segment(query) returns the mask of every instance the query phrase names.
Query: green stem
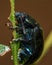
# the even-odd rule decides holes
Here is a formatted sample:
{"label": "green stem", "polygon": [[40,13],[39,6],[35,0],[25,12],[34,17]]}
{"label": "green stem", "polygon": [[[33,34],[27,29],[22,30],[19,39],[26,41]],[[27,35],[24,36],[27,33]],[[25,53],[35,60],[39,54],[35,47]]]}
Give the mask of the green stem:
{"label": "green stem", "polygon": [[[19,65],[18,59],[17,55],[19,47],[19,42],[12,42],[11,40],[10,44],[11,44],[12,53],[13,57],[14,65]],[[10,0],[11,6],[11,11],[10,15],[8,19],[12,22],[13,28],[15,25],[15,21],[16,23],[15,18],[15,13],[14,6],[15,8],[14,4],[15,6],[14,2],[15,4],[15,0]],[[15,39],[19,37],[17,33],[15,32],[17,31],[13,31],[13,36]]]}

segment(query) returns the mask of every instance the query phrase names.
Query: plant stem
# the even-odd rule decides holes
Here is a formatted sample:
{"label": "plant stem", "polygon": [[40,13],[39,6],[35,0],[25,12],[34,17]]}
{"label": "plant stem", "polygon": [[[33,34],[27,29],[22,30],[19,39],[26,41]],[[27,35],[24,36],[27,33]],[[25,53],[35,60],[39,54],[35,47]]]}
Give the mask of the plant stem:
{"label": "plant stem", "polygon": [[[12,53],[14,64],[15,65],[19,65],[17,54],[18,53],[19,45],[20,45],[19,42],[11,42],[13,41],[10,42]],[[13,27],[14,27],[16,22],[15,19],[15,11],[14,6],[15,8],[14,4],[15,6],[14,2],[15,4],[15,0],[10,0],[11,7],[11,11],[10,15],[8,19],[12,22]],[[15,30],[13,32],[13,38],[15,38],[15,39],[19,37]]]}

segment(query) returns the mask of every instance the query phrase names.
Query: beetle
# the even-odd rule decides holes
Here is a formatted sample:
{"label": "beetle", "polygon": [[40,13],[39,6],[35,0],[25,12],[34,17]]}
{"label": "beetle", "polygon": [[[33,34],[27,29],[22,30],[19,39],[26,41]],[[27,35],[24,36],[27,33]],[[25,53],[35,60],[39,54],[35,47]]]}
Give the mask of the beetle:
{"label": "beetle", "polygon": [[21,45],[20,43],[20,48],[19,48],[17,56],[18,56],[19,62],[20,64],[27,65],[31,64],[35,61],[41,56],[43,49],[44,42],[43,39],[43,32],[41,26],[36,22],[37,21],[33,19],[35,18],[33,18],[29,15],[25,14],[27,13],[21,12],[16,12],[15,15],[16,22],[16,26],[12,28],[17,31],[15,32],[17,33],[21,36],[19,38],[15,39],[12,40],[16,42],[20,41]]}

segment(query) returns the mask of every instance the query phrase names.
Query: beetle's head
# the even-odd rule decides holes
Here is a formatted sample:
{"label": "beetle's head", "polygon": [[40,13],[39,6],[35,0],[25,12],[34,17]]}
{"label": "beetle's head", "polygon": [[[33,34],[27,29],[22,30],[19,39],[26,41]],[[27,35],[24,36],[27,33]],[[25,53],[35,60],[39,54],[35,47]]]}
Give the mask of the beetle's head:
{"label": "beetle's head", "polygon": [[26,28],[30,28],[28,27],[33,28],[35,25],[36,21],[31,17],[25,13],[19,12],[15,13],[15,15],[16,21],[19,22],[17,23],[21,25],[23,21],[23,23]]}

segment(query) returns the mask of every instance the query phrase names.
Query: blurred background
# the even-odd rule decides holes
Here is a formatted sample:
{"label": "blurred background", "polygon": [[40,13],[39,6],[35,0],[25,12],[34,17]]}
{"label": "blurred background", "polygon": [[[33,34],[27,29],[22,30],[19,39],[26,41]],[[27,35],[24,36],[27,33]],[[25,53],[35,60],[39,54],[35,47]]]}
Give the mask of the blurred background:
{"label": "blurred background", "polygon": [[[52,29],[52,0],[15,0],[15,10],[16,12],[20,11],[21,12],[25,12],[30,15],[40,24],[43,29],[44,36],[43,34],[44,37],[44,39],[45,41],[47,37]],[[4,25],[8,22],[9,22],[8,18],[10,14],[10,7],[11,9],[10,5],[10,1],[8,0],[0,0],[0,42],[4,44],[9,45],[9,41],[11,41],[12,37],[12,32],[13,31],[9,30],[9,28]],[[52,61],[51,63],[52,59],[52,49],[51,47],[47,53],[43,58],[38,64],[39,65],[52,65]],[[11,61],[11,52],[8,52],[5,56],[1,57],[0,58],[0,65],[5,65],[10,64],[8,65],[13,65],[13,61]]]}

